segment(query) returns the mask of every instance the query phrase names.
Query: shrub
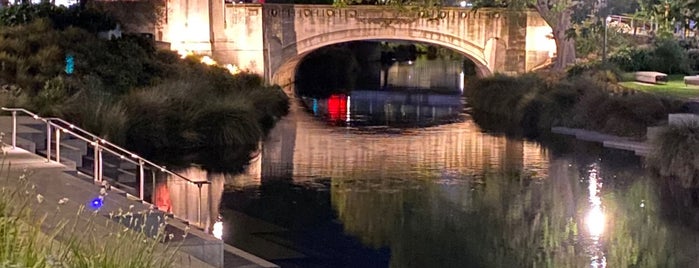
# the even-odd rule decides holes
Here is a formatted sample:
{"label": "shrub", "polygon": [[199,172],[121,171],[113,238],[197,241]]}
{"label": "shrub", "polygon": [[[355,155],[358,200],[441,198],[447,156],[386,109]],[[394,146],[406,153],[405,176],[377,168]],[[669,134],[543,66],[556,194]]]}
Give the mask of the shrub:
{"label": "shrub", "polygon": [[617,135],[643,137],[647,127],[657,125],[671,112],[679,110],[681,104],[648,94],[629,92],[616,93],[616,88],[611,82],[617,79],[617,71],[600,69],[593,64],[574,67],[567,78],[556,81],[547,81],[537,75],[529,74],[518,77],[509,77],[498,75],[471,83],[465,91],[469,103],[476,113],[485,113],[496,116],[512,125],[523,127],[527,133],[540,129],[547,130],[554,126],[565,126],[590,129]]}
{"label": "shrub", "polygon": [[669,74],[686,74],[690,73],[687,53],[678,43],[674,38],[670,38],[666,39],[660,39],[655,44],[655,48],[651,53],[648,62],[648,70],[658,71]]}
{"label": "shrub", "polygon": [[610,62],[615,64],[622,70],[628,72],[632,72],[644,70],[647,70],[649,63],[649,52],[645,49],[641,49],[633,47],[624,47],[611,54],[609,60]]}
{"label": "shrub", "polygon": [[688,61],[689,66],[691,70],[695,72],[698,71],[699,71],[699,49],[691,49],[687,51]]}
{"label": "shrub", "polygon": [[670,177],[676,180],[676,183],[686,188],[694,188],[699,187],[699,182],[697,174],[699,174],[699,151],[695,149],[699,147],[699,124],[694,123],[692,124],[670,126],[661,132],[653,144],[654,148],[649,158],[648,164],[659,172],[661,175]]}

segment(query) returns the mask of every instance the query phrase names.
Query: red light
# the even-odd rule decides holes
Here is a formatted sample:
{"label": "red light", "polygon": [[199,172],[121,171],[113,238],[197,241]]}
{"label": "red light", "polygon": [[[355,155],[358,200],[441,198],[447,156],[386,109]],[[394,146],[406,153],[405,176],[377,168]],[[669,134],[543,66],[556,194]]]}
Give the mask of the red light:
{"label": "red light", "polygon": [[343,121],[343,123],[346,119],[347,113],[347,96],[344,94],[334,94],[329,97],[327,101],[328,113],[329,120],[332,122]]}

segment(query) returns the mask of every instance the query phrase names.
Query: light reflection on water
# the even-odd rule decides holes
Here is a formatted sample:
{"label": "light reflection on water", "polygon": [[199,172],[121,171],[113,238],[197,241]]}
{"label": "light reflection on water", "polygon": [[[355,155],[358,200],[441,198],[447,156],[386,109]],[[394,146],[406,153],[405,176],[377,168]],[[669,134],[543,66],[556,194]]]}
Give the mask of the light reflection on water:
{"label": "light reflection on water", "polygon": [[589,199],[590,207],[585,218],[585,222],[588,232],[592,239],[591,251],[592,253],[590,267],[601,268],[606,267],[606,258],[602,248],[600,239],[605,230],[606,221],[606,217],[603,211],[601,192],[603,184],[602,180],[599,176],[599,166],[597,163],[593,163],[589,170],[588,184]]}
{"label": "light reflection on water", "polygon": [[244,176],[200,174],[221,181],[221,206],[210,206],[210,223],[223,214],[222,238],[228,243],[285,267],[604,267],[690,267],[696,264],[696,231],[670,224],[663,220],[654,178],[641,169],[636,157],[618,152],[599,152],[599,146],[556,141],[549,144],[572,149],[556,153],[539,143],[483,132],[464,112],[463,100],[459,96],[390,92],[356,91],[347,96],[336,95],[330,99],[306,99],[307,113],[297,106],[272,131],[261,152]]}
{"label": "light reflection on water", "polygon": [[555,156],[542,144],[484,133],[469,119],[454,123],[396,133],[366,132],[358,128],[329,126],[299,109],[294,111],[273,130],[259,157],[242,176],[203,173],[193,170],[188,173],[221,182],[221,207],[211,206],[207,217],[213,225],[218,214],[223,215],[222,238],[227,242],[284,266],[297,267],[503,267],[553,266],[558,267],[626,267],[634,263],[658,264],[645,267],[668,266],[681,267],[688,260],[669,256],[688,250],[680,245],[696,236],[670,227],[661,220],[654,201],[658,198],[650,177],[637,167],[606,163],[598,158],[581,155]]}

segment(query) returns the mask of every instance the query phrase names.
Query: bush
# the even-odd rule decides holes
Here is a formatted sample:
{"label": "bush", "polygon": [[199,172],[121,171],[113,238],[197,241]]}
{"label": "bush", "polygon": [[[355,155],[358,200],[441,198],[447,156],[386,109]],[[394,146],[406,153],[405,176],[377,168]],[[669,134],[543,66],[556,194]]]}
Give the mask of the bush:
{"label": "bush", "polygon": [[671,74],[687,74],[691,72],[689,56],[685,50],[681,47],[677,41],[672,38],[660,39],[654,43],[653,47],[649,49],[637,48],[623,48],[614,53],[610,57],[610,61],[618,66],[621,70],[629,72],[642,71],[656,71]]}
{"label": "bush", "polygon": [[673,37],[668,39],[660,39],[655,44],[655,49],[651,52],[648,64],[648,70],[657,71],[669,74],[687,74],[690,72],[687,53],[678,43]]}
{"label": "bush", "polygon": [[647,70],[648,66],[649,56],[649,52],[645,49],[641,49],[633,47],[624,47],[611,54],[609,58],[610,62],[616,65],[622,70],[628,72],[632,72],[644,70]]}
{"label": "bush", "polygon": [[648,163],[652,168],[658,171],[661,175],[670,177],[676,180],[676,183],[686,188],[695,188],[699,187],[699,182],[698,178],[699,170],[699,151],[695,149],[699,147],[699,124],[695,123],[675,126],[670,126],[663,131],[653,143],[654,149],[651,154]]}
{"label": "bush", "polygon": [[688,60],[688,64],[691,70],[695,72],[699,71],[699,49],[691,49],[687,51]]}
{"label": "bush", "polygon": [[610,80],[616,79],[613,70],[600,70],[586,66],[581,66],[572,71],[581,75],[567,77],[558,81],[547,82],[537,75],[529,74],[517,77],[496,76],[479,80],[469,85],[465,92],[469,103],[476,113],[484,113],[497,116],[501,120],[525,129],[526,133],[532,133],[536,130],[547,130],[554,126],[565,126],[590,129],[617,135],[643,137],[647,127],[657,125],[671,112],[679,110],[680,103],[667,100],[648,94],[631,92],[615,93],[616,89]]}

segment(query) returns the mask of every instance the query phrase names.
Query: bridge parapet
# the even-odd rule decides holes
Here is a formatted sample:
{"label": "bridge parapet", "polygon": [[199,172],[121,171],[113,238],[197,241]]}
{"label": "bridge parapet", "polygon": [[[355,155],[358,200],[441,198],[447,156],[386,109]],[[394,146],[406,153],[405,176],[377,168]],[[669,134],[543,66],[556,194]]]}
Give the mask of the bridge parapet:
{"label": "bridge parapet", "polygon": [[[389,6],[352,6],[340,8],[328,5],[252,4],[225,4],[221,1],[210,1],[212,6],[206,17],[210,20],[211,53],[218,62],[236,64],[241,69],[261,74],[269,81],[280,83],[290,80],[303,56],[321,47],[343,42],[363,40],[401,40],[422,42],[443,46],[459,52],[473,61],[478,68],[479,75],[486,76],[496,72],[509,73],[524,73],[546,62],[555,50],[555,43],[546,37],[552,31],[536,11],[517,12],[503,9],[444,8],[435,10],[402,11]],[[206,0],[187,0],[201,2]]]}

